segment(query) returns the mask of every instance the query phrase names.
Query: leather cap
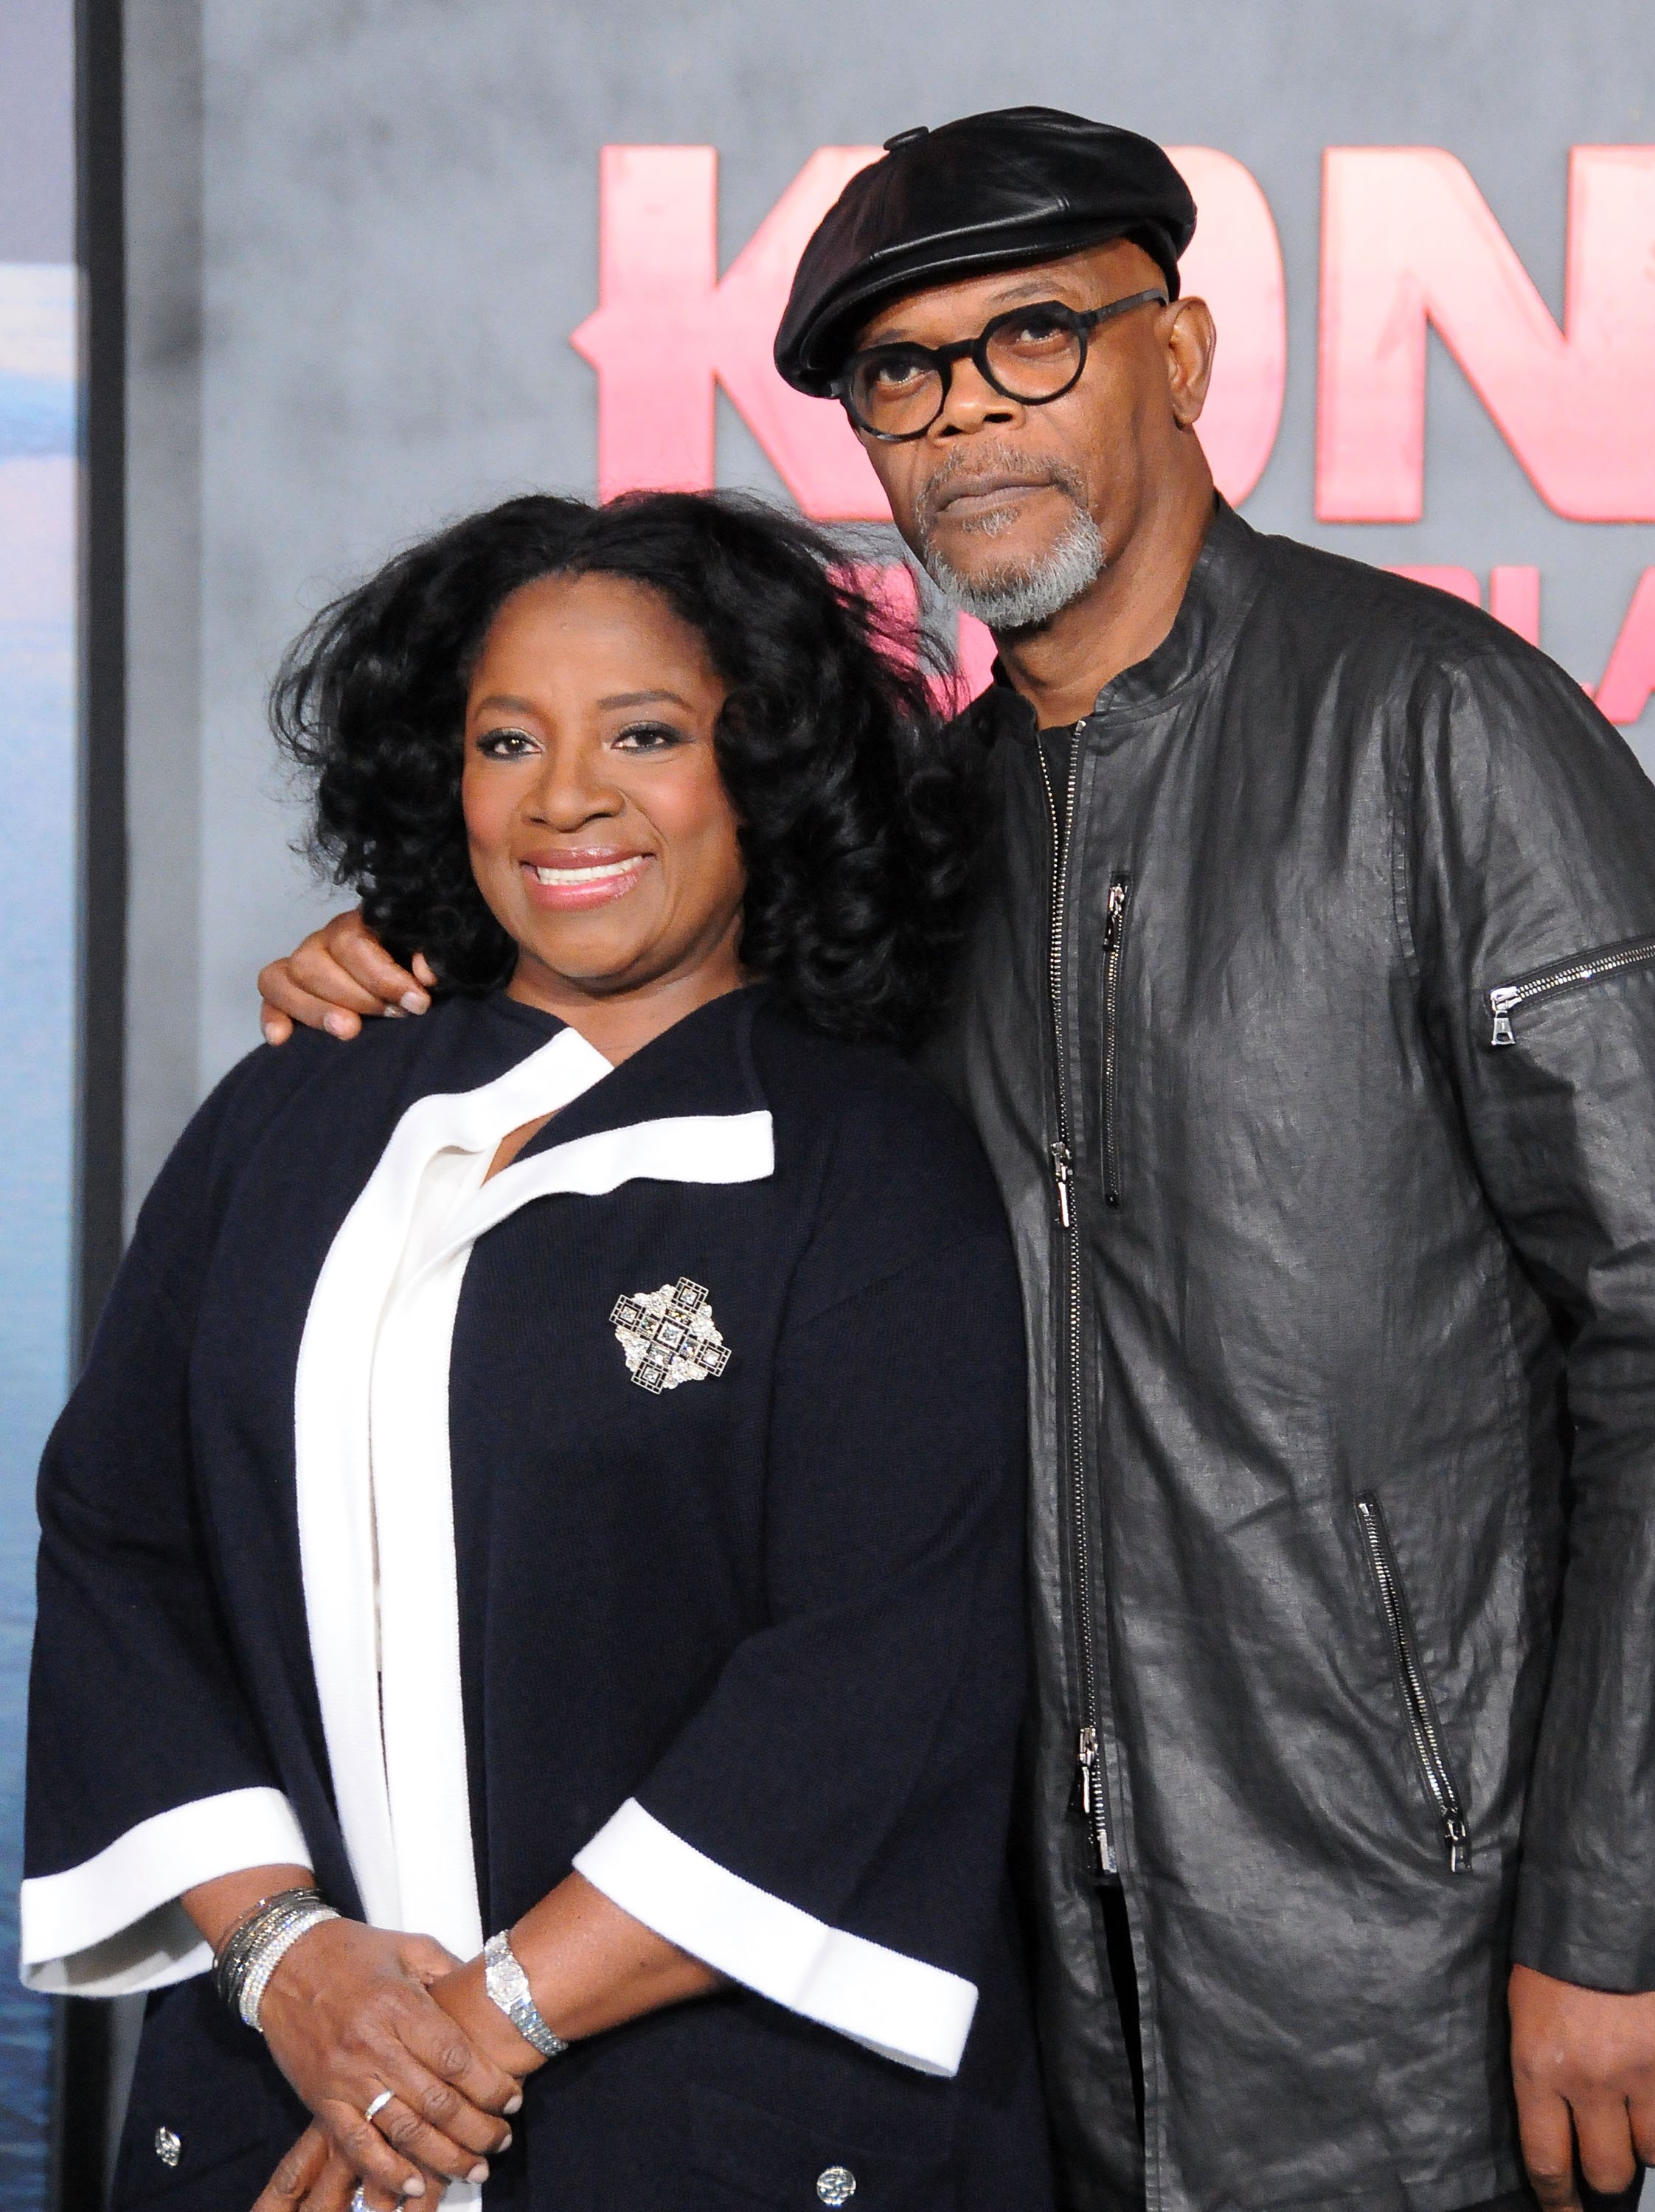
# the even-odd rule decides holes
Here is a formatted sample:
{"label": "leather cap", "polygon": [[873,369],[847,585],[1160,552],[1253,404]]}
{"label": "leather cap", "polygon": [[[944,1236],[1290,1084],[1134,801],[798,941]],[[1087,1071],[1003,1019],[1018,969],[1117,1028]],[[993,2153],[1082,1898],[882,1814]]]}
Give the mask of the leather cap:
{"label": "leather cap", "polygon": [[907,130],[887,142],[885,155],[852,178],[805,248],[776,341],[775,364],[790,386],[817,397],[828,394],[861,327],[879,306],[900,295],[963,276],[1053,258],[1116,238],[1129,238],[1157,260],[1173,298],[1178,292],[1177,260],[1196,229],[1195,202],[1176,167],[1158,144],[1135,133],[1048,108],[1027,106],[977,114],[931,130]]}

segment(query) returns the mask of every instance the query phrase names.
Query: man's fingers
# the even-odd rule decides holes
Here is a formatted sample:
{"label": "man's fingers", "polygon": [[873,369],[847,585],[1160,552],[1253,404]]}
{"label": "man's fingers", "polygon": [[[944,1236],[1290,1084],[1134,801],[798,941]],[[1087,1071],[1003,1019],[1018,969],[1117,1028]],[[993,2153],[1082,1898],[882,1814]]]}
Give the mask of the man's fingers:
{"label": "man's fingers", "polygon": [[1545,2212],[1580,2212],[1575,2180],[1573,2130],[1569,2105],[1557,2093],[1524,2082],[1519,2075],[1516,2081],[1521,2147],[1530,2184]]}
{"label": "man's fingers", "polygon": [[1630,2100],[1629,2112],[1634,2143],[1639,2158],[1646,2166],[1655,2166],[1655,2084]]}
{"label": "man's fingers", "polygon": [[[307,939],[295,960],[314,945],[362,989],[371,994],[377,1006],[398,1006],[405,1012],[423,1012],[429,1006],[428,988],[435,981],[421,956],[417,956],[412,972],[397,963],[368,927],[358,909],[332,918],[316,939]],[[299,979],[317,988],[301,966]]]}
{"label": "man's fingers", "polygon": [[[293,977],[290,961],[271,963],[259,973],[259,986],[261,1000],[270,1007],[310,1029],[324,1029],[343,1039],[355,1036],[360,1033],[361,1021],[359,1014],[324,995],[319,996],[302,988]],[[369,1011],[383,1013],[383,1007],[373,1006]]]}
{"label": "man's fingers", "polygon": [[306,2199],[313,2185],[320,2179],[331,2154],[330,2142],[322,2130],[313,2123],[286,2154],[256,2202],[252,2212],[289,2212]]}
{"label": "man's fingers", "polygon": [[1590,2189],[1606,2196],[1615,2196],[1629,2189],[1638,2173],[1638,2162],[1628,2110],[1623,2100],[1604,2097],[1575,2104],[1574,2118],[1581,2172]]}
{"label": "man's fingers", "polygon": [[362,985],[331,952],[318,938],[308,939],[283,963],[292,986],[328,1004],[367,1018],[377,1018],[397,1002],[397,993],[387,999]]}

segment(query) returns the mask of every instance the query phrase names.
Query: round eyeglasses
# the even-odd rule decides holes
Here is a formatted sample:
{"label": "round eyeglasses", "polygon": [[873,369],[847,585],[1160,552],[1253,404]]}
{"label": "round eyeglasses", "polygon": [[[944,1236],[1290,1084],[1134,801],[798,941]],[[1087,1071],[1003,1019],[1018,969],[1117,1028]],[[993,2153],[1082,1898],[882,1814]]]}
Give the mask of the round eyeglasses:
{"label": "round eyeglasses", "polygon": [[1089,335],[1097,326],[1144,304],[1168,304],[1165,291],[1148,289],[1084,313],[1052,301],[1013,308],[991,319],[977,337],[933,349],[909,342],[877,345],[851,356],[832,387],[861,430],[881,442],[898,442],[923,436],[943,410],[955,362],[969,356],[986,382],[1002,396],[1025,404],[1044,404],[1061,397],[1077,383],[1086,366]]}

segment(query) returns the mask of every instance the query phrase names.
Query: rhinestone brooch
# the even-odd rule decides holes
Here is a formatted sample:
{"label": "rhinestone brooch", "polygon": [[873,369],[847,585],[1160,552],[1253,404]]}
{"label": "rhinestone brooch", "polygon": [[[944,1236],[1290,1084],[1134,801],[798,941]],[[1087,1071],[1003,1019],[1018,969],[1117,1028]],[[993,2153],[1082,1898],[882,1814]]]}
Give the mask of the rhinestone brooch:
{"label": "rhinestone brooch", "polygon": [[714,1321],[708,1289],[684,1277],[652,1292],[623,1295],[610,1313],[633,1382],[653,1394],[721,1375],[732,1354]]}
{"label": "rhinestone brooch", "polygon": [[841,2164],[826,2168],[818,2178],[816,2185],[817,2195],[823,2204],[831,2208],[843,2207],[855,2193],[856,2185],[854,2174]]}
{"label": "rhinestone brooch", "polygon": [[157,2129],[154,2140],[154,2149],[158,2159],[169,2168],[176,2168],[179,2162],[183,2147],[180,2136],[169,2127],[163,2125]]}

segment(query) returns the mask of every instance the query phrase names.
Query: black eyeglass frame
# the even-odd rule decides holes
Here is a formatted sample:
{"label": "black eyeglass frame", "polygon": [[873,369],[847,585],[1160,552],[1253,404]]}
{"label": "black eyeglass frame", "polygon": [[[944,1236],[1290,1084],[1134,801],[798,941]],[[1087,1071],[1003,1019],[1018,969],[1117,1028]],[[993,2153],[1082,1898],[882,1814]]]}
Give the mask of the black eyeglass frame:
{"label": "black eyeglass frame", "polygon": [[[1089,311],[1077,311],[1055,300],[1026,303],[992,318],[976,337],[932,349],[908,341],[870,347],[850,356],[831,388],[858,428],[879,442],[906,442],[925,435],[946,408],[954,362],[968,357],[994,392],[1024,406],[1047,404],[1071,391],[1085,372],[1090,332],[1100,325],[1144,304],[1170,305],[1166,291],[1150,288]],[[995,374],[988,358],[990,341],[998,331],[1038,313],[1074,331],[1080,342],[1080,357],[1074,374],[1058,390],[1034,398],[1009,390]],[[861,418],[849,395],[853,380],[861,366],[885,355],[916,356],[932,365],[941,386],[935,411],[920,428],[901,432],[878,429]]]}

